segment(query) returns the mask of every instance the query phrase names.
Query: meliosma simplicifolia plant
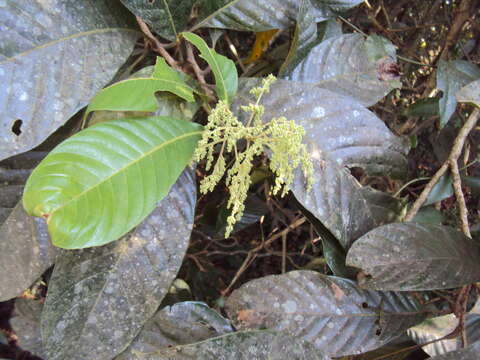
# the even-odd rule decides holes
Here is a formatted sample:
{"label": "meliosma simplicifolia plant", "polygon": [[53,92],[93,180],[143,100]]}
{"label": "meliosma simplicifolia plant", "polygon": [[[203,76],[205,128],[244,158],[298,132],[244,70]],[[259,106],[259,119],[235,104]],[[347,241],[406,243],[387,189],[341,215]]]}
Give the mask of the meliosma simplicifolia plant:
{"label": "meliosma simplicifolia plant", "polygon": [[[266,150],[270,152],[270,168],[276,177],[274,186],[271,192],[274,195],[280,192],[283,197],[289,190],[294,177],[294,171],[300,164],[307,180],[307,190],[311,189],[313,182],[313,164],[302,141],[305,131],[303,127],[284,117],[274,118],[267,122],[263,121],[264,108],[260,103],[262,96],[269,91],[270,85],[277,79],[272,75],[262,80],[262,86],[251,88],[250,93],[256,97],[256,102],[240,108],[250,115],[245,125],[234,115],[225,101],[220,101],[208,117],[208,122],[194,155],[194,161],[199,161],[206,158],[206,171],[213,170],[201,181],[200,190],[204,194],[213,190],[226,173],[226,184],[230,194],[227,205],[231,212],[227,220],[225,237],[229,236],[233,229],[234,224],[241,218],[245,208],[244,204],[251,182],[250,174],[253,166],[253,160]],[[226,167],[225,153],[233,153],[233,164],[228,170]],[[215,156],[218,147],[220,148],[219,154]]]}

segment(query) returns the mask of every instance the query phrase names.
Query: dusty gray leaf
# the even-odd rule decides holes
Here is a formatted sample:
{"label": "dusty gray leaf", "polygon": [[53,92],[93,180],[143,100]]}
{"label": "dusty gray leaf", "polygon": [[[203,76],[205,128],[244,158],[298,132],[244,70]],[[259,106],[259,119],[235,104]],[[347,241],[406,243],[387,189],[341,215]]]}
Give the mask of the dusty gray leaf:
{"label": "dusty gray leaf", "polygon": [[[252,31],[257,32],[275,29],[285,29],[294,25],[298,16],[301,2],[296,0],[270,0],[262,1],[240,0],[204,0],[200,2],[200,13],[202,20],[193,28],[206,27],[225,28],[243,31]],[[312,15],[315,21],[318,22],[335,17],[335,12],[345,10],[355,6],[362,2],[362,0],[308,0],[309,11]]]}
{"label": "dusty gray leaf", "polygon": [[160,349],[156,352],[144,354],[140,354],[134,359],[149,360],[233,360],[330,360],[324,355],[307,342],[289,335],[276,333],[267,331],[249,331],[247,332],[237,332],[210,339],[202,342],[169,348]]}
{"label": "dusty gray leaf", "polygon": [[[407,163],[406,155],[409,150],[408,141],[393,134],[380,119],[353,98],[340,95],[325,89],[318,85],[282,80],[277,80],[271,87],[270,93],[266,94],[262,97],[262,103],[265,107],[265,120],[282,116],[303,126],[307,132],[303,139],[309,148],[311,154],[322,157],[324,153],[340,165],[362,167],[372,174],[390,175],[396,177],[400,177],[405,174]],[[251,88],[259,84],[258,79],[247,79],[240,81],[237,101],[244,105],[254,99],[247,93]]]}
{"label": "dusty gray leaf", "polygon": [[53,263],[58,250],[50,244],[47,226],[44,219],[31,217],[24,210],[21,202],[19,202],[12,211],[7,219],[0,228],[0,273],[3,274],[0,278],[0,301],[5,301],[19,295],[47,270]]}
{"label": "dusty gray leaf", "polygon": [[367,202],[361,191],[361,187],[347,170],[327,158],[323,160],[313,158],[314,170],[314,183],[311,191],[307,191],[306,180],[302,171],[297,170],[292,187],[292,191],[298,201],[338,239],[344,249],[348,249],[355,240],[375,227],[375,222]]}
{"label": "dusty gray leaf", "polygon": [[433,360],[478,360],[478,355],[480,352],[480,341],[475,343],[468,346],[464,349],[455,351],[442,355],[437,356],[430,358]]}
{"label": "dusty gray leaf", "polygon": [[441,127],[445,126],[454,112],[457,104],[456,95],[461,88],[471,82],[480,78],[480,68],[472,63],[462,60],[446,61],[440,60],[438,65],[437,74],[437,88],[443,92],[443,97],[439,100],[440,118],[440,123]]}
{"label": "dusty gray leaf", "polygon": [[158,349],[175,345],[183,345],[201,341],[228,333],[234,331],[229,321],[223,317],[204,303],[200,302],[187,301],[168,306],[158,311],[145,325],[142,330],[126,351],[116,358],[116,360],[124,360],[143,359],[135,354],[154,352]]}
{"label": "dusty gray leaf", "polygon": [[364,288],[383,290],[411,291],[453,288],[480,281],[480,244],[476,241],[467,237],[462,233],[446,226],[423,223],[404,222],[385,225],[377,228],[364,235],[353,244],[347,255],[347,265],[362,269],[367,275],[360,284]]}
{"label": "dusty gray leaf", "polygon": [[480,79],[475,81],[474,81],[460,89],[461,90],[457,93],[456,97],[459,102],[465,102],[472,103],[479,107],[480,107]]}
{"label": "dusty gray leaf", "polygon": [[85,106],[98,90],[108,83],[129,55],[138,36],[126,19],[130,18],[128,12],[118,3],[105,0],[90,1],[84,0],[52,0],[48,1],[34,0],[5,0],[1,2],[0,21],[0,102],[2,110],[0,117],[0,159],[25,151],[39,144],[80,109]]}
{"label": "dusty gray leaf", "polygon": [[176,0],[159,0],[155,1],[141,0],[120,0],[124,5],[137,16],[138,16],[153,28],[153,30],[163,37],[171,41],[175,41],[179,32],[185,30],[191,14],[193,5],[199,0],[184,0],[180,1]]}
{"label": "dusty gray leaf", "polygon": [[43,306],[39,301],[22,299],[17,299],[15,302],[14,316],[10,319],[10,323],[18,339],[17,344],[22,350],[26,350],[39,357],[45,358],[45,351],[42,342],[40,324],[40,317]]}
{"label": "dusty gray leaf", "polygon": [[336,277],[331,277],[310,271],[294,271],[283,275],[273,275],[251,281],[234,291],[227,301],[226,307],[229,317],[235,321],[240,329],[250,329],[265,328],[288,333],[313,343],[316,348],[322,350],[326,355],[335,357],[361,353],[380,347],[401,334],[410,327],[422,321],[425,316],[418,310],[418,306],[414,299],[402,293],[369,291],[359,289],[352,281]]}
{"label": "dusty gray leaf", "polygon": [[[446,336],[456,329],[459,321],[454,314],[449,314],[447,315],[426,320],[422,323],[409,329],[407,333],[417,344],[421,344],[436,340]],[[422,348],[428,355],[433,356],[441,355],[453,351],[458,350],[462,348],[462,343],[460,337],[452,339],[447,339],[439,341],[433,343],[422,347]],[[467,343],[470,344],[480,340],[480,315],[470,313],[466,315],[465,329],[466,328]]]}
{"label": "dusty gray leaf", "polygon": [[8,208],[13,208],[17,204],[21,197],[23,192],[23,185],[1,185],[1,182],[0,184],[0,206]]}
{"label": "dusty gray leaf", "polygon": [[390,195],[390,194],[379,191],[370,187],[362,187],[361,192],[368,203],[371,212],[374,220],[375,227],[393,222],[400,218],[405,210],[405,202]]}
{"label": "dusty gray leaf", "polygon": [[372,36],[366,39],[361,35],[356,33],[342,35],[328,39],[315,46],[286,78],[287,79],[304,83],[314,83],[321,87],[346,96],[351,96],[365,106],[370,106],[374,104],[395,88],[400,87],[398,68],[395,59],[395,52],[387,45],[394,46],[389,43],[382,46],[378,36]]}
{"label": "dusty gray leaf", "polygon": [[187,169],[179,178],[167,197],[162,200],[154,211],[133,231],[121,239],[109,245],[77,251],[64,251],[58,259],[51,278],[45,306],[42,316],[42,333],[46,349],[50,360],[61,359],[88,359],[94,352],[96,360],[111,359],[124,350],[139,332],[146,321],[154,314],[174,279],[181,264],[188,245],[193,222],[196,197],[196,187],[192,169]]}

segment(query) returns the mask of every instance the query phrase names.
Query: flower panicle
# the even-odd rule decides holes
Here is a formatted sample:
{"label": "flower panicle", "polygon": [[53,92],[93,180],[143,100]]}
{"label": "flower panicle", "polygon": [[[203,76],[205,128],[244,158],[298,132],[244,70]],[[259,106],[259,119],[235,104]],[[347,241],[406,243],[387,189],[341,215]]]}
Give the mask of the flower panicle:
{"label": "flower panicle", "polygon": [[[307,180],[307,191],[313,186],[313,165],[305,145],[301,142],[305,132],[303,127],[284,117],[275,118],[266,123],[262,123],[265,109],[260,103],[262,96],[269,91],[271,85],[276,79],[271,75],[262,80],[262,85],[251,89],[250,93],[256,98],[255,102],[240,108],[250,116],[249,120],[244,124],[233,114],[226,102],[220,100],[208,118],[208,122],[194,155],[194,161],[206,160],[206,170],[211,172],[200,182],[200,191],[204,193],[211,192],[226,174],[225,184],[229,190],[229,198],[226,206],[232,211],[227,219],[225,238],[230,235],[236,222],[240,220],[245,209],[245,202],[251,182],[251,175],[254,158],[261,155],[267,148],[270,152],[270,167],[275,176],[275,183],[271,192],[275,195],[279,193],[283,196],[289,192],[294,179],[294,170],[301,165],[304,174]],[[228,170],[223,152],[234,153],[234,160],[232,165]],[[246,140],[241,146],[236,147],[240,140]],[[214,154],[219,151],[216,160]]]}

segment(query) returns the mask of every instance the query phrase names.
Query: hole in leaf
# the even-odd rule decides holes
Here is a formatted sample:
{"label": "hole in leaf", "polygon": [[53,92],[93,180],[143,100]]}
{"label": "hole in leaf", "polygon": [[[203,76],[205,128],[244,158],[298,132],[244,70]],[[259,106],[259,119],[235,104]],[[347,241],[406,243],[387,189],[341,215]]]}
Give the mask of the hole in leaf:
{"label": "hole in leaf", "polygon": [[361,304],[362,308],[366,309],[367,307],[368,309],[368,303],[364,302]]}
{"label": "hole in leaf", "polygon": [[148,0],[149,5],[150,4],[152,4],[156,1],[154,0]]}
{"label": "hole in leaf", "polygon": [[377,335],[375,336],[380,336],[382,331],[380,328],[378,329],[377,329],[375,334]]}
{"label": "hole in leaf", "polygon": [[23,121],[19,119],[16,119],[11,128],[11,130],[15,135],[19,136],[22,132],[21,127],[23,123]]}

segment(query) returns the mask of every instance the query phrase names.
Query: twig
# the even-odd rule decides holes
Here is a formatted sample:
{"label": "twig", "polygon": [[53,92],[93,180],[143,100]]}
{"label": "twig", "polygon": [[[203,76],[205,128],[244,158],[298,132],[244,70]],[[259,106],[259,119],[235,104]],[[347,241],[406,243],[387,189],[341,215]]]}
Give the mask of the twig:
{"label": "twig", "polygon": [[[451,151],[448,158],[431,179],[406,215],[403,221],[411,221],[425,201],[433,188],[440,178],[454,162],[456,163],[461,153],[466,140],[470,132],[475,126],[480,116],[480,109],[475,108],[459,132],[455,140]],[[461,211],[466,211],[465,203],[463,198],[463,206],[460,202],[462,201],[457,195],[457,200],[459,203],[459,207]],[[468,237],[470,233],[469,231],[465,233]],[[460,193],[461,191],[461,181],[460,184]],[[458,172],[458,164],[456,168]],[[463,223],[462,226],[462,231],[463,230]]]}
{"label": "twig", "polygon": [[147,25],[140,17],[136,16],[136,19],[141,29],[144,34],[153,44],[155,48],[154,50],[161,54],[169,65],[178,70],[181,70],[181,68],[178,64],[173,58],[166,50],[167,45],[160,42],[151,32]]}
{"label": "twig", "polygon": [[188,42],[186,42],[187,55],[187,59],[190,64],[191,65],[196,77],[205,93],[211,98],[215,98],[212,91],[207,85],[206,81],[204,77],[204,73],[196,61],[193,51],[193,45]]}
{"label": "twig", "polygon": [[283,234],[282,237],[282,269],[281,273],[283,274],[286,273],[286,268],[287,246],[287,234]]}
{"label": "twig", "polygon": [[468,222],[468,211],[462,189],[460,173],[459,172],[458,164],[456,160],[450,162],[450,166],[452,175],[454,192],[457,202],[459,208],[460,222],[463,233],[467,236],[471,238],[471,235]]}

